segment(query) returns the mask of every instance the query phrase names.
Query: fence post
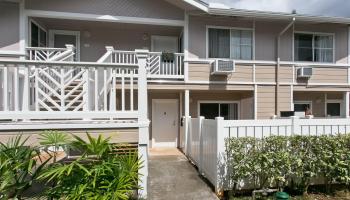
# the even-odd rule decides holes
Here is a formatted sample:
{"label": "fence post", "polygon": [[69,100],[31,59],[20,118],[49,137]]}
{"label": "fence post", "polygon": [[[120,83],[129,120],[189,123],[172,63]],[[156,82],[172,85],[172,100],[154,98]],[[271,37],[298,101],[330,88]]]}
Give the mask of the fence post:
{"label": "fence post", "polygon": [[138,61],[138,122],[140,126],[139,129],[139,140],[138,153],[140,160],[144,167],[139,170],[140,178],[139,186],[142,188],[139,192],[139,198],[147,198],[148,166],[148,154],[149,132],[148,107],[147,81],[146,64],[146,60],[149,54],[148,50],[139,50],[135,50]]}
{"label": "fence post", "polygon": [[217,148],[216,150],[217,156],[217,161],[216,178],[215,191],[218,196],[223,196],[224,186],[227,174],[226,155],[225,150],[226,152],[225,145],[225,136],[224,129],[223,125],[224,119],[223,117],[215,117],[216,123]]}
{"label": "fence post", "polygon": [[204,173],[203,172],[202,167],[203,169],[203,145],[202,128],[202,123],[204,119],[203,115],[202,117],[201,115],[199,118],[199,125],[198,129],[199,133],[199,158],[198,169],[200,174]]}
{"label": "fence post", "polygon": [[296,135],[297,133],[298,128],[299,126],[299,122],[298,124],[299,117],[297,116],[291,116],[291,135]]}
{"label": "fence post", "polygon": [[192,135],[191,130],[191,116],[186,117],[185,115],[185,153],[188,157],[190,155],[191,151],[191,139]]}

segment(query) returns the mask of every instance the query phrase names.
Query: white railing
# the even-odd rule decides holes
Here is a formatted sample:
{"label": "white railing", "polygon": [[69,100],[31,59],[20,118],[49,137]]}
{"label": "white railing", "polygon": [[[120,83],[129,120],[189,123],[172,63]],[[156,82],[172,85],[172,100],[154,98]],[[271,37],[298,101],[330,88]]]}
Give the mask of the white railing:
{"label": "white railing", "polygon": [[[167,60],[162,59],[162,52],[149,52],[147,60],[147,69],[148,73],[147,77],[153,79],[159,79],[163,78],[170,79],[184,79],[184,53],[173,53],[173,59]],[[99,62],[111,63],[124,64],[137,64],[138,60],[135,51],[128,51],[114,50],[113,47],[106,47],[107,51],[98,61]]]}
{"label": "white railing", "polygon": [[27,58],[28,60],[37,61],[74,61],[74,56],[75,54],[73,45],[66,45],[66,48],[59,48],[39,47],[28,47],[26,48],[27,54]]}
{"label": "white railing", "polygon": [[[20,120],[75,119],[133,119],[137,118],[137,108],[134,107],[134,95],[134,85],[138,85],[139,75],[134,77],[134,72],[139,66],[132,64],[112,64],[80,62],[18,61],[2,60],[0,63],[1,85],[3,86],[0,91],[1,101],[0,116],[0,120]],[[74,74],[78,68],[79,72]],[[125,99],[128,98],[128,105]]]}
{"label": "white railing", "polygon": [[219,117],[214,120],[209,120],[201,117],[199,118],[188,118],[184,120],[188,123],[187,139],[186,143],[187,147],[186,154],[198,168],[199,172],[202,174],[214,185],[216,192],[219,192],[226,189],[231,189],[230,186],[227,166],[226,147],[225,140],[234,137],[254,137],[259,138],[268,137],[274,135],[286,136],[297,135],[332,135],[348,133],[350,130],[350,119],[343,118],[341,119],[301,119],[297,118],[268,120],[224,120],[223,118]]}

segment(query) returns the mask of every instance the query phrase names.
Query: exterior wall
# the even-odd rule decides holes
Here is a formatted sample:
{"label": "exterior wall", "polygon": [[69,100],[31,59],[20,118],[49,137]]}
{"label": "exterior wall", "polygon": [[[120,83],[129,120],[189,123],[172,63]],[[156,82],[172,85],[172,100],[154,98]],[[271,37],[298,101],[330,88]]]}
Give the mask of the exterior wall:
{"label": "exterior wall", "polygon": [[[86,131],[94,137],[98,137],[98,135],[103,135],[104,139],[109,137],[111,138],[110,142],[113,143],[137,143],[138,141],[138,129],[133,129],[125,128],[127,129],[122,128],[124,129],[100,129],[92,130],[94,129],[88,130],[63,130],[63,132],[76,135],[84,139],[87,139],[86,135]],[[3,131],[1,132],[0,141],[4,143],[5,143],[11,138],[17,135],[22,134],[24,138],[29,136],[29,138],[26,144],[29,145],[38,145],[40,136],[38,135],[42,133],[42,131],[23,131],[19,132],[9,131]]]}
{"label": "exterior wall", "polygon": [[210,92],[190,91],[190,115],[193,119],[198,117],[198,102],[201,101],[209,101],[207,100],[214,101],[236,101],[240,102],[240,119],[253,119],[254,110],[253,112],[254,107],[253,102],[253,92],[251,91],[240,92],[236,91],[215,92],[213,91]]}
{"label": "exterior wall", "polygon": [[236,65],[236,69],[235,72],[227,76],[217,75],[211,75],[211,65],[208,63],[203,63],[201,64],[191,64],[189,67],[189,80],[192,81],[221,81],[230,82],[228,81],[237,82],[251,82],[253,79],[253,67],[248,65]]}
{"label": "exterior wall", "polygon": [[260,119],[268,119],[272,117],[275,113],[275,86],[258,86],[257,89],[257,118]]}
{"label": "exterior wall", "polygon": [[[106,51],[105,46],[113,46],[117,50],[124,50],[147,49],[151,50],[151,35],[157,35],[172,36],[179,37],[182,30],[182,28],[176,27],[170,27],[146,25],[140,25],[124,24],[101,22],[91,22],[70,20],[48,19],[39,18],[35,20],[46,26],[45,27],[50,30],[61,30],[80,31],[80,61],[97,61]],[[145,34],[147,38],[144,39]]]}
{"label": "exterior wall", "polygon": [[25,5],[26,9],[40,10],[51,11],[66,12],[81,13],[91,14],[134,17],[151,18],[171,19],[180,20],[184,19],[184,11],[177,7],[163,0],[149,0],[145,1],[133,0],[116,0],[112,1],[108,0],[62,0],[58,1],[54,0],[47,0],[43,1],[39,0],[27,0]]}
{"label": "exterior wall", "polygon": [[[254,26],[252,20],[244,20],[241,18],[215,17],[197,16],[190,16],[189,21],[189,54],[191,58],[206,58],[206,45],[207,41],[206,32],[206,26],[223,26],[241,28],[253,28]],[[257,21],[255,23],[255,60],[265,60],[272,61],[276,60],[276,54],[277,36],[291,21]],[[335,35],[335,61],[338,63],[347,63],[348,45],[348,29],[347,25],[337,24],[319,24],[304,23],[296,21],[295,26],[295,31],[334,33]],[[291,28],[281,36],[280,51],[280,56],[282,61],[293,61],[293,29]]]}
{"label": "exterior wall", "polygon": [[[276,100],[275,93],[276,86],[269,86],[265,85],[263,86],[261,85],[257,87],[257,118],[260,119],[268,119],[275,115],[275,104]],[[291,109],[291,90],[290,86],[280,86],[280,90],[278,98],[279,102],[279,111],[290,111]]]}
{"label": "exterior wall", "polygon": [[[347,84],[348,82],[348,73],[346,68],[342,68],[328,67],[326,68],[313,68],[313,74],[309,80],[308,79],[308,83],[318,83],[343,84]],[[299,83],[305,83],[306,80],[299,79],[298,80],[296,76],[296,82]]]}
{"label": "exterior wall", "polygon": [[306,92],[302,92],[298,91],[294,92],[293,96],[294,102],[297,101],[311,101],[312,103],[312,114],[316,117],[326,117],[325,110],[326,106],[325,108],[326,98],[328,99],[326,100],[343,100],[343,92],[312,92],[314,91],[307,92],[306,96]]}
{"label": "exterior wall", "polygon": [[18,51],[20,50],[19,43],[19,4],[15,3],[0,1],[0,26],[2,27],[0,30],[0,52],[3,51]]}

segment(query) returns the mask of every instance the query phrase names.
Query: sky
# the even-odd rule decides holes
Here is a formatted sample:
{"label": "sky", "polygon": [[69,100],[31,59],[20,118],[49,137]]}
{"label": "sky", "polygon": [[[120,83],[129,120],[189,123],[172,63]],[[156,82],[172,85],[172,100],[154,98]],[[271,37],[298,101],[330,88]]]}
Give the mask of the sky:
{"label": "sky", "polygon": [[291,13],[295,9],[298,14],[312,15],[323,16],[350,17],[350,0],[202,0],[210,4],[215,3],[213,4],[219,3],[227,5],[229,7],[240,9],[256,10],[265,11],[282,12]]}

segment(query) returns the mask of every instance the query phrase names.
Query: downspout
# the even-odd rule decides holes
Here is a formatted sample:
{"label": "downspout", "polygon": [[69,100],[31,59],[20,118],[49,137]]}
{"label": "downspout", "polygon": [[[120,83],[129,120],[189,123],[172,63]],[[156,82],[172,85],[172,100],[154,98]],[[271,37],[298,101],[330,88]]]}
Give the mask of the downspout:
{"label": "downspout", "polygon": [[295,21],[295,17],[293,17],[292,21],[278,34],[277,39],[277,65],[275,77],[276,78],[276,82],[275,99],[275,115],[278,116],[279,112],[279,90],[280,85],[279,80],[280,60],[280,39],[283,34],[293,25],[294,25]]}

